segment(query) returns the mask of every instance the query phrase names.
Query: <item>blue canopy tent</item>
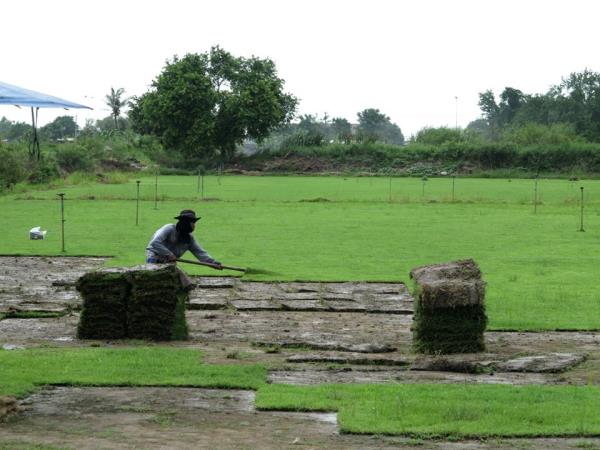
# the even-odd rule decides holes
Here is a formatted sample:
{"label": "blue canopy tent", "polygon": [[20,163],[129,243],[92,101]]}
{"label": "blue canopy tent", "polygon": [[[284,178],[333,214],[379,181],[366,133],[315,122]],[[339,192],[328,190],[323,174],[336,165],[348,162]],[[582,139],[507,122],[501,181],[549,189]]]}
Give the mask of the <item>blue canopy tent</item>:
{"label": "blue canopy tent", "polygon": [[39,108],[61,108],[68,109],[72,108],[93,109],[89,107],[45,94],[11,85],[6,83],[0,82],[0,104],[7,104],[19,107],[23,106],[31,108],[33,134],[33,138],[30,144],[30,156],[40,160],[40,148],[39,139],[37,133],[37,121]]}

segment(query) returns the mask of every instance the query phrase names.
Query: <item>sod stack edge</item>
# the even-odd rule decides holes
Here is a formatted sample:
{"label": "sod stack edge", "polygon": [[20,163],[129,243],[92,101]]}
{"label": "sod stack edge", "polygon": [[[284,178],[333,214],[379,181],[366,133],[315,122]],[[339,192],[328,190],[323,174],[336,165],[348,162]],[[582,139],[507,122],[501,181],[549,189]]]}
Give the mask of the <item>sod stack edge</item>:
{"label": "sod stack edge", "polygon": [[182,287],[177,267],[173,265],[163,265],[147,264],[128,268],[113,268],[103,269],[85,274],[77,281],[77,288],[83,298],[83,305],[77,335],[81,339],[116,339],[129,338],[159,340],[187,340],[188,330],[185,318],[185,307],[188,300],[188,294]]}
{"label": "sod stack edge", "polygon": [[487,323],[484,300],[485,292],[485,283],[481,278],[481,271],[473,259],[468,259],[414,268],[410,273],[410,277],[415,281],[415,311],[413,321],[413,344],[415,351],[422,353],[437,354],[468,353],[485,351],[484,334]]}

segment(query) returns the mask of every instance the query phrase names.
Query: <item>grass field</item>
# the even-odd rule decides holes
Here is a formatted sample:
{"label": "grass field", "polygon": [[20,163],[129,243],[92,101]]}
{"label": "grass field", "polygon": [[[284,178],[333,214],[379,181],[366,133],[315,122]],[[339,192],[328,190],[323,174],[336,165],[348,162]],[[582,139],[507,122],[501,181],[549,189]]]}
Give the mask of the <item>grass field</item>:
{"label": "grass field", "polygon": [[[155,177],[141,178],[140,190],[139,223],[136,227],[136,180],[123,184],[98,184],[64,187],[66,255],[113,255],[112,265],[138,264],[144,262],[144,249],[153,232],[184,208],[194,208],[202,217],[195,236],[212,256],[225,263],[275,271],[275,276],[253,276],[257,279],[408,281],[408,271],[418,265],[471,257],[481,265],[488,286],[487,301],[491,329],[600,329],[600,297],[596,285],[596,256],[600,250],[600,181],[539,180],[538,204],[534,215],[533,197],[535,184],[533,180],[456,179],[452,198],[452,179],[382,178],[305,177],[204,177],[203,192],[198,177],[159,177],[158,202],[155,210]],[[60,254],[60,208],[55,189],[0,196],[2,238],[0,254]],[[50,231],[44,241],[28,241],[28,230],[37,224]],[[585,186],[585,232],[580,232],[579,186]],[[222,273],[186,265],[189,273],[217,275]]]}

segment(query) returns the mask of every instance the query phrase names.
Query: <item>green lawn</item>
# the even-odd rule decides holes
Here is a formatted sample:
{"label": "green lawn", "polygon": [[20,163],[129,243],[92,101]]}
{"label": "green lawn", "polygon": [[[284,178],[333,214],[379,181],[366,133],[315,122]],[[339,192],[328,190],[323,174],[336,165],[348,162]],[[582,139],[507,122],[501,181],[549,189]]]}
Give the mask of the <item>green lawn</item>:
{"label": "green lawn", "polygon": [[[324,200],[335,202],[444,202],[452,201],[473,203],[526,204],[533,205],[535,181],[530,179],[491,179],[457,178],[453,181],[451,177],[430,178],[424,182],[418,178],[316,176],[204,176],[204,183],[199,183],[199,178],[191,176],[159,176],[157,190],[155,177],[140,177],[140,199],[154,202],[156,192],[159,200],[205,200],[267,202],[305,202]],[[18,198],[55,199],[57,193],[63,192],[71,199],[88,199],[92,197],[98,200],[125,199],[135,200],[137,194],[136,179],[130,179],[126,184],[83,184],[17,194]],[[573,205],[579,202],[581,186],[585,187],[586,202],[600,205],[600,197],[594,194],[600,186],[600,180],[575,181],[540,179],[538,183],[538,201],[543,204]]]}
{"label": "green lawn", "polygon": [[352,433],[393,434],[427,437],[453,436],[458,437],[488,437],[583,436],[600,435],[600,388],[595,386],[578,387],[568,386],[448,385],[400,385],[329,385],[310,386],[268,385],[257,391],[256,406],[262,409],[313,411],[337,411],[341,431]]}
{"label": "green lawn", "polygon": [[[186,176],[159,176],[157,187],[155,177],[140,177],[140,196],[142,200],[154,201],[156,192],[159,200],[181,200],[185,201],[197,199],[229,201],[290,202],[318,200],[362,202],[409,202],[452,201],[452,186],[454,181],[454,200],[460,202],[533,204],[535,181],[530,179],[494,179],[458,178],[454,180],[450,177],[430,178],[424,182],[418,178],[316,176],[205,176],[203,185],[199,183],[198,177]],[[66,192],[67,198],[88,200],[91,196],[97,199],[136,199],[136,178],[122,184],[96,184],[65,186],[59,188],[19,194],[20,198],[54,198],[58,192]],[[600,180],[588,180],[576,181],[540,179],[538,183],[538,202],[545,204],[571,204],[580,200],[580,186],[585,187],[586,202],[600,203],[600,196],[594,194],[600,186]]]}
{"label": "green lawn", "polygon": [[[66,255],[115,255],[112,265],[138,264],[144,261],[144,249],[153,232],[184,208],[194,208],[203,217],[195,234],[211,255],[225,263],[275,271],[279,275],[254,275],[253,279],[409,281],[408,273],[414,266],[471,257],[479,263],[488,282],[487,301],[491,329],[600,329],[600,295],[596,286],[596,255],[600,253],[600,196],[596,196],[600,181],[539,180],[538,190],[542,203],[533,214],[533,180],[463,179],[455,181],[455,202],[451,201],[452,178],[428,179],[424,198],[420,178],[392,178],[392,196],[389,202],[389,178],[299,177],[226,177],[205,177],[205,201],[198,198],[196,177],[159,177],[159,194],[166,199],[154,207],[154,178],[142,178],[142,200],[136,227],[135,181],[118,185],[92,185],[61,188],[66,194]],[[0,249],[3,254],[60,254],[60,210],[55,191],[50,190],[0,197],[0,227],[4,234]],[[579,185],[586,187],[585,233],[579,232]],[[37,225],[50,230],[45,241],[28,241],[28,229]],[[216,275],[221,273],[193,266],[184,266],[190,273]]]}
{"label": "green lawn", "polygon": [[266,368],[255,365],[206,365],[201,363],[201,353],[197,350],[162,347],[141,347],[139,348],[80,348],[76,349],[48,348],[20,350],[0,350],[0,395],[23,396],[35,390],[36,386],[50,384],[81,385],[133,385],[190,386],[222,388],[256,389],[265,383],[266,375]]}

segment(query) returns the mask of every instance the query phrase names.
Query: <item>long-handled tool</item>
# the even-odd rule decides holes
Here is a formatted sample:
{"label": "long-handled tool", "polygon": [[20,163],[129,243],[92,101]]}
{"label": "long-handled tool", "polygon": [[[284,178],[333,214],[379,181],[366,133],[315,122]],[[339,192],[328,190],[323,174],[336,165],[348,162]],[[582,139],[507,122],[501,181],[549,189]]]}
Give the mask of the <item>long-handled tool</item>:
{"label": "long-handled tool", "polygon": [[224,269],[239,271],[244,272],[244,274],[255,275],[279,275],[279,273],[271,271],[260,269],[250,268],[246,268],[231,266],[223,265],[219,266],[209,263],[184,259],[177,259],[178,262],[180,262],[211,267],[215,269],[223,268]]}
{"label": "long-handled tool", "polygon": [[178,262],[182,262],[185,263],[205,266],[214,268],[215,269],[221,269],[219,268],[238,271],[245,272],[248,270],[245,268],[233,266],[221,265],[217,265],[205,262],[189,260],[185,259],[177,259]]}

